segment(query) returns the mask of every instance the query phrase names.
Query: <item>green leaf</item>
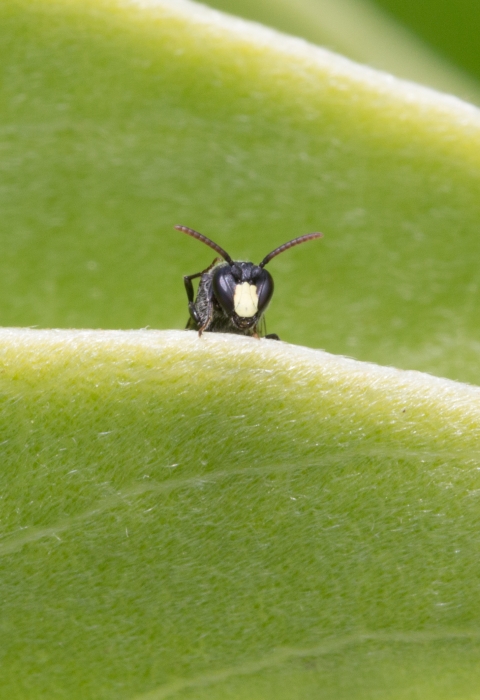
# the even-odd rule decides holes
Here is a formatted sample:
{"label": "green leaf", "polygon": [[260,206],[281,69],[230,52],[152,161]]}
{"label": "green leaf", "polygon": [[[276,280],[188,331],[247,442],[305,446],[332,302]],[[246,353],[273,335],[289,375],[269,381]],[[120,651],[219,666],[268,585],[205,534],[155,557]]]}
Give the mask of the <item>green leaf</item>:
{"label": "green leaf", "polygon": [[326,239],[291,251],[270,264],[278,287],[268,317],[269,329],[286,340],[385,364],[429,371],[457,379],[478,382],[479,369],[477,308],[480,300],[478,277],[480,203],[479,110],[451,98],[394,80],[302,43],[188,3],[160,3],[149,10],[133,4],[13,0],[1,6],[2,60],[6,77],[1,100],[3,171],[1,198],[2,257],[0,263],[0,321],[5,325],[96,327],[183,327],[187,318],[182,276],[205,268],[213,259],[205,247],[171,230],[176,222],[203,231],[238,258],[258,260],[278,244],[311,230],[323,230]]}
{"label": "green leaf", "polygon": [[1,573],[3,659],[1,682],[4,697],[134,698],[314,698],[324,688],[332,698],[363,697],[468,697],[478,675],[478,444],[480,429],[480,389],[423,375],[372,366],[273,341],[183,332],[112,332],[4,330],[0,336],[2,360],[0,417],[3,455]]}
{"label": "green leaf", "polygon": [[[473,698],[478,670],[478,486],[479,388],[419,374],[377,367],[274,341],[169,331],[5,330],[0,335],[2,480],[1,686],[4,697],[105,699],[298,698]],[[12,0],[0,6],[0,54],[5,77],[0,98],[2,166],[0,287],[2,323],[16,325],[119,327],[183,327],[187,315],[182,278],[209,265],[212,251],[172,229],[174,223],[190,225],[210,236],[238,259],[260,260],[269,250],[297,235],[321,228],[326,238],[289,251],[268,265],[277,285],[267,323],[283,340],[478,382],[478,343],[479,111],[459,101],[376,73],[317,48],[185,2],[146,4],[67,0]]]}

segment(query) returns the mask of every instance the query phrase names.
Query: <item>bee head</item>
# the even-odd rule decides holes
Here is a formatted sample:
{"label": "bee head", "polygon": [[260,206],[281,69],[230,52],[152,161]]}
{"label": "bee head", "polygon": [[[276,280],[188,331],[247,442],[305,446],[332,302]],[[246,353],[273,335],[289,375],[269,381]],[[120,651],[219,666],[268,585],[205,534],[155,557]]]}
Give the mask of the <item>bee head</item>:
{"label": "bee head", "polygon": [[252,327],[258,320],[267,308],[274,290],[273,280],[269,272],[252,263],[244,262],[236,262],[232,265],[220,265],[215,269],[212,282],[214,295],[226,314],[231,318],[236,326],[243,329]]}

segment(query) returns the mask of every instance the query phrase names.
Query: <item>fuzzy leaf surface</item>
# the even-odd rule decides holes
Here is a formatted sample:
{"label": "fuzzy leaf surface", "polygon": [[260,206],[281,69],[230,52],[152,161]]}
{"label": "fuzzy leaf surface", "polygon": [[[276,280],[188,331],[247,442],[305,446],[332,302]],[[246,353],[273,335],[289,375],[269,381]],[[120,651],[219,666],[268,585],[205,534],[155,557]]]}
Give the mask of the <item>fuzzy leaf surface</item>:
{"label": "fuzzy leaf surface", "polygon": [[200,340],[194,332],[118,332],[3,330],[0,335],[1,360],[2,518],[0,595],[2,600],[2,662],[0,677],[3,697],[38,700],[52,697],[154,700],[162,698],[316,698],[321,688],[332,698],[373,697],[472,698],[478,671],[479,616],[478,576],[480,389],[416,373],[373,366],[282,343],[210,334]]}

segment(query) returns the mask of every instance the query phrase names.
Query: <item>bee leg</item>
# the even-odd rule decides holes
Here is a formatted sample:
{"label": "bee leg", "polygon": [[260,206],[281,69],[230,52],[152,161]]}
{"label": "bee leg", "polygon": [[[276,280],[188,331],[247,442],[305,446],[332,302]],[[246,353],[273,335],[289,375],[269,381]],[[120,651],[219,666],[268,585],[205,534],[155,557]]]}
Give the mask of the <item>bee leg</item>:
{"label": "bee leg", "polygon": [[[210,326],[213,316],[213,289],[211,279],[211,275],[207,275],[211,270],[221,259],[217,257],[206,269],[198,273],[184,276],[184,282],[187,294],[190,317],[186,328],[198,330],[199,336]],[[202,277],[197,294],[197,302],[194,301],[194,289],[191,280]],[[198,303],[201,296],[200,314]],[[207,307],[205,316],[205,303]]]}
{"label": "bee leg", "polygon": [[194,289],[191,280],[202,276],[207,271],[203,271],[192,275],[184,276],[184,282],[187,294],[190,317],[186,327],[188,329],[197,329],[200,337],[205,329],[206,330],[212,321],[213,313],[213,290],[211,285],[206,285],[204,290],[207,297],[207,312],[205,320],[203,322],[198,312],[196,304],[194,300]]}
{"label": "bee leg", "polygon": [[187,296],[189,303],[194,303],[194,289],[192,283],[192,279],[200,277],[203,273],[203,271],[192,275],[188,275],[184,276],[184,283],[186,290]]}
{"label": "bee leg", "polygon": [[190,330],[198,330],[200,322],[194,303],[191,308],[189,303],[189,309],[190,315],[188,319],[186,324],[185,329]]}
{"label": "bee leg", "polygon": [[278,335],[276,334],[269,334],[265,336],[266,339],[270,339],[279,341],[280,339]]}
{"label": "bee leg", "polygon": [[194,325],[194,329],[198,329],[201,325],[201,320],[196,308],[194,300],[194,289],[192,284],[192,280],[201,276],[204,272],[200,272],[189,276],[184,276],[184,282],[186,290],[188,301],[188,307],[190,315],[190,319],[187,323],[187,329],[192,329],[192,320]]}
{"label": "bee leg", "polygon": [[199,324],[198,332],[200,338],[204,330],[208,329],[211,323],[213,316],[213,290],[209,290],[208,295],[208,301],[207,312],[206,317],[202,325]]}
{"label": "bee leg", "polygon": [[188,306],[190,315],[190,318],[187,324],[187,328],[192,328],[192,321],[194,325],[194,329],[198,329],[201,324],[201,320],[197,310],[194,302],[189,302]]}

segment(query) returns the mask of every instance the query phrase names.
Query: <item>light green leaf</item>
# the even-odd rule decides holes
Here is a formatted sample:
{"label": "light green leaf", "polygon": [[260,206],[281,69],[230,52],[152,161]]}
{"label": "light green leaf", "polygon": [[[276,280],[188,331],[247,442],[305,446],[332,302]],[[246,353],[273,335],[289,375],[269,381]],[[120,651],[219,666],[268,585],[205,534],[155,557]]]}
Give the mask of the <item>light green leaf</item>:
{"label": "light green leaf", "polygon": [[314,698],[324,688],[330,697],[411,697],[412,693],[428,698],[469,697],[478,673],[478,442],[480,435],[480,389],[432,377],[364,364],[273,341],[183,332],[4,331],[0,334],[2,409],[0,413],[3,455],[1,573],[3,661],[1,683],[4,697],[134,698]]}

